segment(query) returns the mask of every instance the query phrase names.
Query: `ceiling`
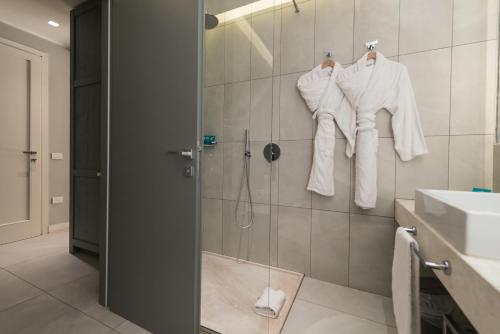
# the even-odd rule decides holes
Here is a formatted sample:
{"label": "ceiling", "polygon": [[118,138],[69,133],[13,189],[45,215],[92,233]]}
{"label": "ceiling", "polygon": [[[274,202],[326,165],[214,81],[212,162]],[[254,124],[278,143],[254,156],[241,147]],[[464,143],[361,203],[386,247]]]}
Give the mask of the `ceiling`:
{"label": "ceiling", "polygon": [[[85,0],[0,0],[0,21],[43,38],[68,48],[70,44],[70,10]],[[56,28],[48,25],[49,20],[57,21],[61,25]]]}
{"label": "ceiling", "polygon": [[257,1],[255,0],[205,0],[206,4],[206,7],[207,11],[211,14],[219,14],[223,12],[243,6]]}
{"label": "ceiling", "polygon": [[[68,48],[70,44],[70,18],[69,14],[70,10],[86,0],[0,0],[0,21],[43,38]],[[209,13],[216,14],[254,2],[256,0],[206,0],[206,7]],[[50,20],[57,21],[61,25],[56,28],[46,24]]]}

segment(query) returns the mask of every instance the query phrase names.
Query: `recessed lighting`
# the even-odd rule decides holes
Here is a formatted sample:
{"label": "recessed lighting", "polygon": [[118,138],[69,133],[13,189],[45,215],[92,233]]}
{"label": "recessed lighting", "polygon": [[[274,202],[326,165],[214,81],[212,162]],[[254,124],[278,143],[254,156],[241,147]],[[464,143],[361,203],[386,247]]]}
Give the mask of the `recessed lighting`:
{"label": "recessed lighting", "polygon": [[50,20],[49,19],[48,24],[54,27],[58,27],[61,25],[57,22],[52,20]]}

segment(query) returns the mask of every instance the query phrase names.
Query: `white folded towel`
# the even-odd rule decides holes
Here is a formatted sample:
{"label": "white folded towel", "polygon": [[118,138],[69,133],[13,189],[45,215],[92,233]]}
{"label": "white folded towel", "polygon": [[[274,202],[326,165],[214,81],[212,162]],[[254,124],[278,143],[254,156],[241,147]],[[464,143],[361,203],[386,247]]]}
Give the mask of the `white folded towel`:
{"label": "white folded towel", "polygon": [[420,266],[418,257],[412,250],[412,246],[418,250],[418,244],[415,239],[406,232],[405,229],[400,227],[396,233],[394,255],[392,270],[392,286],[393,304],[397,329],[399,334],[420,334],[421,330],[420,321],[419,288],[419,270]]}
{"label": "white folded towel", "polygon": [[273,318],[277,318],[286,300],[286,295],[283,291],[279,290],[275,290],[269,287],[266,287],[263,292],[261,296],[257,301],[255,305],[255,312],[259,315],[266,317]]}

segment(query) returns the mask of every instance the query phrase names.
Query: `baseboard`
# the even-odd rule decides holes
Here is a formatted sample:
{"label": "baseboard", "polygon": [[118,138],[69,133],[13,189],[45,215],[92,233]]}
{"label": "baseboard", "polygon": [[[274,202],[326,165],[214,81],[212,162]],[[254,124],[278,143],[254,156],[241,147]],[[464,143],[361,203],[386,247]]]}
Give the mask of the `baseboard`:
{"label": "baseboard", "polygon": [[68,230],[69,228],[69,222],[65,222],[61,223],[53,224],[49,225],[49,233],[53,233],[59,231]]}

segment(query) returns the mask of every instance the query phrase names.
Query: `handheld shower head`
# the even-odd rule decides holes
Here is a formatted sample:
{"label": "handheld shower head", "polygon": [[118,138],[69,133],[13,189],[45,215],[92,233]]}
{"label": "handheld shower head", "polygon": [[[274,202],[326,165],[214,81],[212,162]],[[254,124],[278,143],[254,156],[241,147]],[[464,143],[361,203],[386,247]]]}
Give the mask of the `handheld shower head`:
{"label": "handheld shower head", "polygon": [[244,155],[249,158],[251,157],[250,144],[249,130],[247,129],[245,129],[245,150]]}

